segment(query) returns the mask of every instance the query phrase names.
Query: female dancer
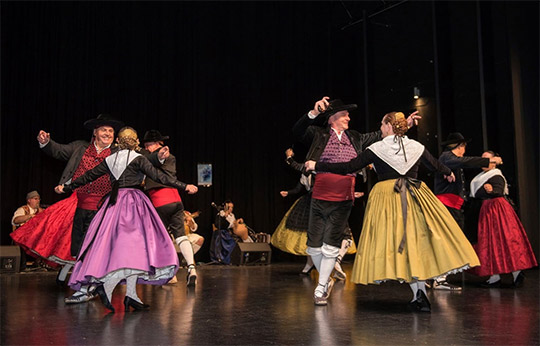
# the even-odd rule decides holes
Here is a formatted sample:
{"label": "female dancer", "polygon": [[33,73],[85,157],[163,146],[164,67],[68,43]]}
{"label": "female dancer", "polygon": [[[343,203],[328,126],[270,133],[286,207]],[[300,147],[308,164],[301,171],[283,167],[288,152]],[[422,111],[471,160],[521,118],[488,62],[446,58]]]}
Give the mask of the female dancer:
{"label": "female dancer", "polygon": [[[496,168],[496,163],[491,164],[472,180],[470,185],[471,197],[475,197],[483,200],[478,221],[478,242],[474,247],[481,263],[480,267],[475,268],[473,272],[479,276],[491,276],[483,286],[489,288],[500,287],[501,281],[500,274],[507,273],[513,273],[513,287],[518,287],[523,283],[524,277],[522,270],[537,266],[537,262],[523,226],[514,210],[505,197],[508,193],[508,186],[502,172]],[[494,152],[488,151],[481,156],[490,159],[496,156]]]}
{"label": "female dancer", "polygon": [[76,291],[81,285],[98,284],[96,291],[100,296],[102,302],[111,312],[116,311],[111,303],[112,293],[117,284],[125,280],[128,288],[124,302],[126,312],[131,307],[137,310],[150,308],[138,298],[136,291],[136,283],[160,285],[164,284],[174,276],[178,268],[178,257],[169,236],[152,204],[140,188],[145,175],[163,184],[174,187],[184,188],[183,184],[154,168],[146,158],[137,152],[139,142],[136,131],[129,127],[124,127],[118,134],[119,151],[105,159],[102,163],[67,185],[58,185],[55,189],[57,193],[70,192],[77,188],[93,181],[105,174],[109,174],[113,187],[111,194],[105,201],[91,223],[78,256],[69,284]]}
{"label": "female dancer", "polygon": [[446,175],[449,182],[455,179],[450,169],[441,164],[418,142],[408,139],[405,134],[409,127],[402,112],[392,112],[385,115],[381,122],[382,140],[371,145],[358,157],[348,162],[334,164],[310,161],[306,162],[306,168],[343,174],[357,171],[370,163],[374,164],[379,180],[370,193],[366,209],[364,221],[352,274],[352,281],[361,284],[377,284],[389,280],[408,282],[413,293],[413,299],[409,306],[416,311],[431,312],[431,307],[425,292],[425,280],[449,273],[453,273],[479,265],[479,261],[472,247],[457,224],[442,203],[438,200],[424,183],[416,179],[420,162],[432,171],[436,170]]}

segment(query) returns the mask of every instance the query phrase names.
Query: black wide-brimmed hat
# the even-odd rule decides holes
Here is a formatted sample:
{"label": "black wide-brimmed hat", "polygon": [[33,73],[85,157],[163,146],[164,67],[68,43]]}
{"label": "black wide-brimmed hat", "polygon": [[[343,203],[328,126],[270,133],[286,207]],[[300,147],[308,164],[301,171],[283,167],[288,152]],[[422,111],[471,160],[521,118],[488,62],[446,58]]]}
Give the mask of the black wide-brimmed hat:
{"label": "black wide-brimmed hat", "polygon": [[160,132],[156,130],[150,130],[146,132],[142,141],[143,143],[150,142],[158,142],[162,141],[170,139],[169,138],[169,136],[162,136]]}
{"label": "black wide-brimmed hat", "polygon": [[441,146],[445,146],[453,144],[467,143],[471,141],[471,139],[468,139],[464,138],[462,134],[458,132],[454,132],[456,133],[450,133],[448,136],[446,141],[441,142]]}
{"label": "black wide-brimmed hat", "polygon": [[112,127],[117,131],[122,127],[124,126],[124,123],[112,117],[111,115],[107,114],[100,114],[94,119],[87,120],[84,124],[84,127],[87,129],[93,130],[102,126],[108,126]]}
{"label": "black wide-brimmed hat", "polygon": [[356,109],[357,108],[357,104],[345,104],[339,99],[329,100],[329,104],[324,112],[322,112],[318,118],[323,119],[325,123],[328,121],[329,117],[341,111],[347,110],[347,111]]}

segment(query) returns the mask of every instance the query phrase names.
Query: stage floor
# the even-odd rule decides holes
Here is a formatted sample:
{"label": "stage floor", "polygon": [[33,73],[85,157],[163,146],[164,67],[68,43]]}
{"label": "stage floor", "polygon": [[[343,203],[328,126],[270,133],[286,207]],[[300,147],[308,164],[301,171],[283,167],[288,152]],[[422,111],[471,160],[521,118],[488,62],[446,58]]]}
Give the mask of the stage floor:
{"label": "stage floor", "polygon": [[[408,285],[391,282],[378,286],[362,286],[337,281],[327,307],[314,306],[312,296],[316,281],[316,272],[310,278],[297,275],[303,265],[299,263],[278,263],[267,266],[252,266],[248,267],[203,265],[198,267],[198,285],[192,290],[184,286],[186,269],[181,269],[178,275],[179,283],[162,287],[138,285],[138,293],[144,302],[151,305],[150,311],[124,313],[123,308],[125,286],[118,286],[114,293],[112,302],[117,312],[113,314],[104,308],[98,299],[78,305],[65,305],[63,300],[71,291],[67,288],[59,288],[55,283],[56,272],[38,272],[1,275],[1,345],[326,345],[531,345],[539,345],[539,270],[526,271],[526,279],[522,288],[483,289],[475,284],[476,278],[465,274],[465,286],[462,292],[437,291],[427,290],[432,304],[432,313],[413,313],[406,310],[411,293]],[[349,275],[353,264],[346,263],[344,268]],[[452,279],[462,280],[461,273]]]}

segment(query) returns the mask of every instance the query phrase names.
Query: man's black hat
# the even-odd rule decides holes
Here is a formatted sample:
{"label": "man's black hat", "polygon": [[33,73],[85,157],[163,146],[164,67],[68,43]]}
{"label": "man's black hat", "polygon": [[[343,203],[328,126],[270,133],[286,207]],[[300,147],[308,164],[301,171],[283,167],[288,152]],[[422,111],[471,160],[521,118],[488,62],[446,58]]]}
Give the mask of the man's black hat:
{"label": "man's black hat", "polygon": [[162,136],[160,132],[156,130],[150,130],[146,132],[142,141],[142,143],[153,142],[158,142],[162,141],[170,139],[169,138],[169,136]]}
{"label": "man's black hat", "polygon": [[328,119],[328,118],[338,112],[346,110],[348,111],[353,110],[357,108],[357,104],[345,104],[339,99],[329,100],[329,104],[324,112],[319,115],[324,118],[326,123]]}
{"label": "man's black hat", "polygon": [[102,126],[108,126],[113,127],[115,131],[117,131],[122,127],[124,126],[124,123],[114,118],[108,114],[100,114],[96,117],[98,118],[88,120],[84,123],[84,127],[87,129],[93,130]]}
{"label": "man's black hat", "polygon": [[465,139],[461,133],[457,132],[455,133],[450,133],[448,136],[446,141],[441,142],[441,146],[445,146],[453,144],[467,143],[471,141],[471,139]]}

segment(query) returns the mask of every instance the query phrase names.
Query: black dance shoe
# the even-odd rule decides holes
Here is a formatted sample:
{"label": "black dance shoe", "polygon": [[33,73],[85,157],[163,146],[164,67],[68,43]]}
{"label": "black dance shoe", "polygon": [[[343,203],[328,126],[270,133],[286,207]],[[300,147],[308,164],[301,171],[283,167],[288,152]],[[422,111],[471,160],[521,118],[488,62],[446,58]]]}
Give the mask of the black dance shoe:
{"label": "black dance shoe", "polygon": [[500,279],[492,283],[487,282],[487,281],[481,284],[480,286],[483,288],[500,288],[501,286],[501,281]]}
{"label": "black dance shoe", "polygon": [[65,282],[64,280],[60,280],[59,278],[61,271],[58,271],[58,273],[56,277],[56,284],[60,287],[65,287]]}
{"label": "black dance shoe", "polygon": [[115,310],[108,298],[105,292],[103,285],[101,285],[97,287],[95,291],[99,296],[103,305],[114,313],[116,311]]}
{"label": "black dance shoe", "polygon": [[517,276],[513,283],[512,287],[517,288],[522,287],[524,282],[525,276],[523,272],[524,271],[520,271],[520,272]]}
{"label": "black dance shoe", "polygon": [[128,311],[130,311],[130,307],[131,307],[136,310],[147,310],[151,307],[149,305],[142,303],[139,302],[133,299],[128,296],[126,296],[124,300],[125,309],[126,313]]}
{"label": "black dance shoe", "polygon": [[409,309],[413,311],[426,312],[431,312],[431,306],[429,301],[427,297],[423,291],[422,290],[418,290],[415,301],[409,303],[408,305]]}

